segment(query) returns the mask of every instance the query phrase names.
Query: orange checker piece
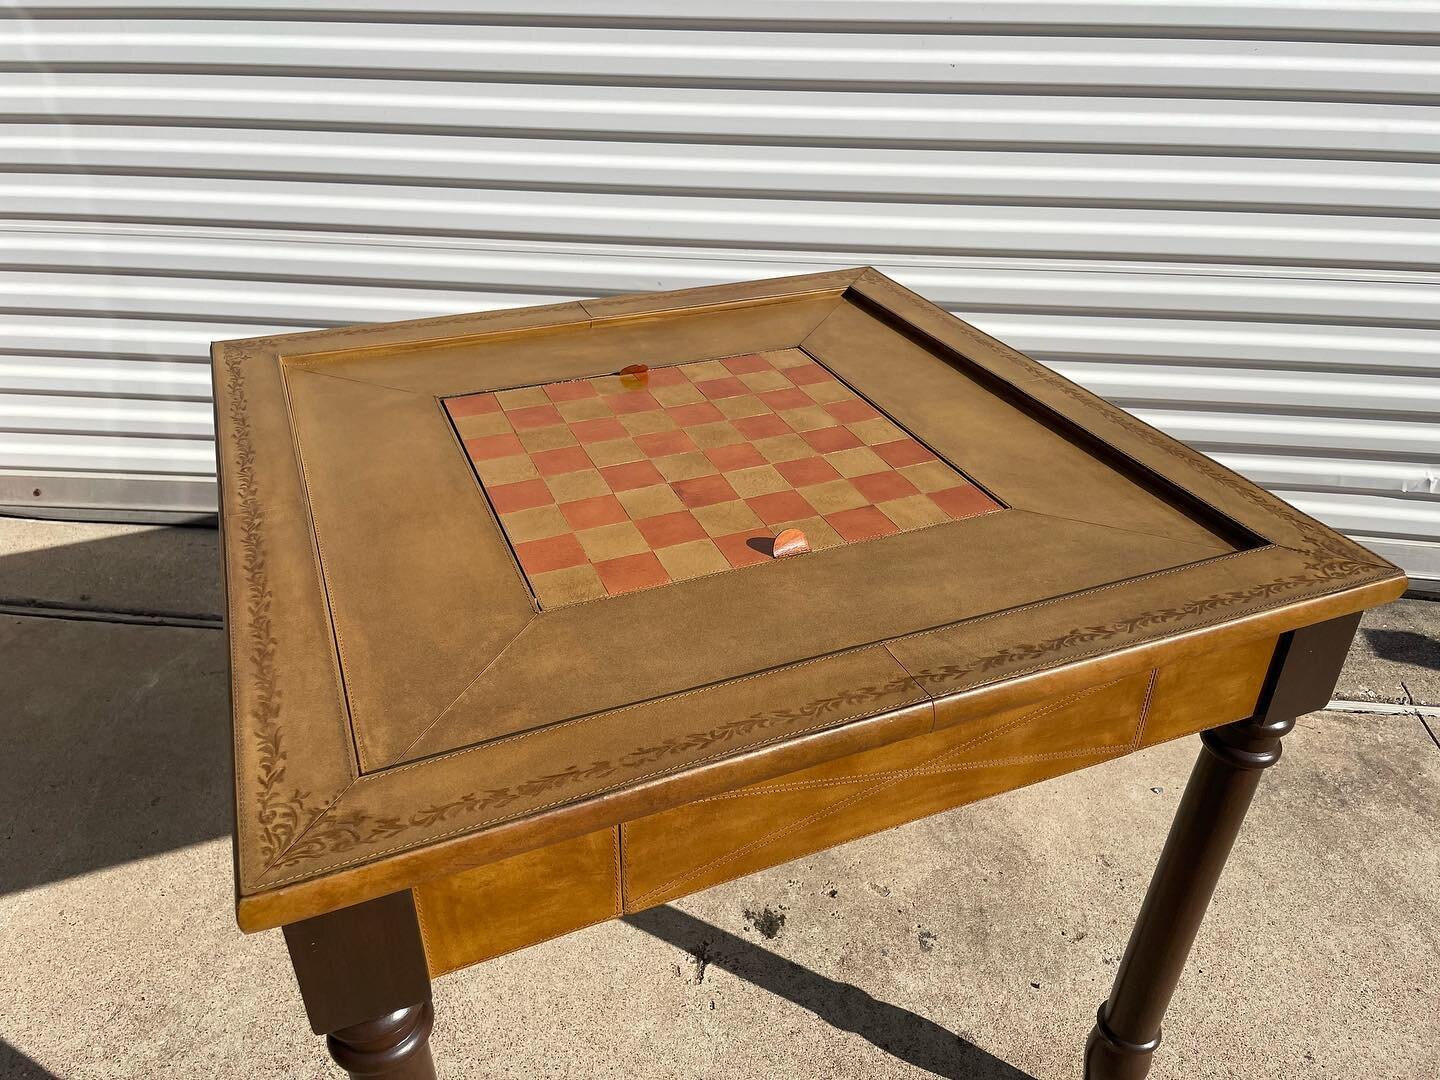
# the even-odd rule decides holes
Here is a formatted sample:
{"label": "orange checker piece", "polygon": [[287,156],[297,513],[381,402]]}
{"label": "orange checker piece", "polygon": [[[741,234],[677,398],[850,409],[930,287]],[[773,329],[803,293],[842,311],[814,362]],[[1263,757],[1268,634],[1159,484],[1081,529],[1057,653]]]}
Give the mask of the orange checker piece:
{"label": "orange checker piece", "polygon": [[781,531],[775,538],[772,548],[773,557],[780,558],[808,552],[810,548],[806,535],[801,529],[790,528]]}

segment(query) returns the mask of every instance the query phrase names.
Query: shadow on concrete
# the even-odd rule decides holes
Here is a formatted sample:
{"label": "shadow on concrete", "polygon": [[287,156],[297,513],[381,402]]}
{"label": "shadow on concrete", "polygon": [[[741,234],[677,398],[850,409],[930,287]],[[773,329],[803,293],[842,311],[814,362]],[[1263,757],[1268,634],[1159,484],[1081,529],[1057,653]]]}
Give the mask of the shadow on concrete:
{"label": "shadow on concrete", "polygon": [[1382,660],[1440,671],[1440,640],[1415,631],[1363,628],[1363,633],[1366,641],[1377,657]]}
{"label": "shadow on concrete", "polygon": [[3,1040],[0,1040],[0,1077],[4,1080],[58,1080],[58,1078]]}
{"label": "shadow on concrete", "polygon": [[15,613],[55,614],[121,620],[187,621],[219,626],[222,607],[217,530],[203,527],[140,528],[96,536],[87,526],[58,522],[29,522],[0,517],[6,543],[0,558],[0,610]]}
{"label": "shadow on concrete", "polygon": [[713,926],[667,904],[625,917],[623,921],[686,952],[700,964],[712,964],[810,1011],[835,1028],[857,1034],[888,1054],[936,1075],[957,1080],[1034,1080],[1031,1076],[920,1015],[879,1000],[851,984],[834,981],[744,939]]}
{"label": "shadow on concrete", "polygon": [[[231,828],[230,730],[224,634],[218,629],[107,621],[102,612],[15,614],[13,608],[0,614],[0,894],[26,889],[229,835]],[[126,536],[0,557],[0,581],[9,597],[68,604],[79,597],[59,594],[52,583],[86,566],[103,594],[102,567],[122,574],[145,560],[145,539]],[[213,564],[189,572],[215,574]]]}

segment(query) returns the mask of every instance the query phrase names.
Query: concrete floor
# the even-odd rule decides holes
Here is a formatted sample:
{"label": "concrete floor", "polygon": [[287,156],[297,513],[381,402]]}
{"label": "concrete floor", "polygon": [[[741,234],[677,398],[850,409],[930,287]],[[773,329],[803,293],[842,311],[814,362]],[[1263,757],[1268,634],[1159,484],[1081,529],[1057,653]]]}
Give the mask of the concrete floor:
{"label": "concrete floor", "polygon": [[[930,819],[450,976],[436,983],[435,1058],[449,1078],[745,1078],[946,1077],[997,1080],[1073,1078],[1094,1008],[1105,992],[1197,747],[1188,739]],[[213,533],[204,531],[1,523],[0,614],[0,1028],[0,1078],[337,1077],[305,1023],[279,934],[240,935],[232,911],[224,642],[209,622],[218,610]],[[1393,715],[1323,712],[1304,717],[1260,794],[1174,1001],[1153,1076],[1163,1078],[1329,1077],[1380,1080],[1440,1076],[1440,825],[1440,750],[1417,711]],[[1368,619],[1337,697],[1440,705],[1440,605],[1407,600]]]}

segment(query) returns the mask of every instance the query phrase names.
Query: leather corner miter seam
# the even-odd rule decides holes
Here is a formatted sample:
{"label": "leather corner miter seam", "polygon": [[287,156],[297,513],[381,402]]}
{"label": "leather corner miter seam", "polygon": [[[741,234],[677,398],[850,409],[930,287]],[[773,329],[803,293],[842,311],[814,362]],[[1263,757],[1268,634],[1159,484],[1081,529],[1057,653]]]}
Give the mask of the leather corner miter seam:
{"label": "leather corner miter seam", "polygon": [[365,772],[367,755],[359,725],[354,722],[355,706],[345,675],[348,666],[344,643],[335,613],[334,589],[326,565],[323,541],[311,498],[311,483],[300,430],[297,424],[291,396],[291,387],[283,363],[277,354],[277,364],[293,451],[298,469],[313,546],[313,553],[324,599],[326,615],[335,647],[332,661],[346,712],[346,725],[353,750],[352,778]]}
{"label": "leather corner miter seam", "polygon": [[[813,665],[876,648],[876,643],[868,643],[799,661],[631,703],[611,709],[587,714],[513,733],[426,757],[420,760],[405,762],[372,771],[367,776],[401,772],[451,758],[604,718],[612,718],[623,713],[663,703],[673,702],[697,695]],[[928,693],[911,677],[902,665],[895,661],[896,665],[923,696],[917,699],[896,704],[892,709],[897,710],[930,700]],[[889,710],[880,710],[844,719],[843,723],[870,717]],[[894,660],[886,642],[879,642],[880,647]]]}
{"label": "leather corner miter seam", "polygon": [[1134,735],[1131,742],[1132,749],[1137,750],[1142,746],[1143,736],[1148,720],[1154,693],[1157,684],[1160,671],[1160,667],[1153,667],[1150,672]]}
{"label": "leather corner miter seam", "polygon": [[611,867],[613,875],[613,889],[615,901],[615,908],[614,917],[619,917],[625,913],[623,841],[623,823],[618,823],[610,828],[614,855]]}
{"label": "leather corner miter seam", "polygon": [[[1110,648],[1099,648],[1066,656],[1063,663],[1043,662],[1021,669],[1005,672],[993,679],[976,683],[957,692],[970,693],[1001,682],[1013,680],[1051,668],[1072,666],[1081,661],[1112,652]],[[1384,568],[1376,567],[1370,574],[1353,579],[1326,590],[1312,591],[1301,598],[1300,603],[1311,603],[1344,593],[1351,592],[1391,576]],[[1209,618],[1196,620],[1173,631],[1137,640],[1134,647],[1158,646],[1172,639],[1230,621],[1224,612]],[[1246,613],[1246,617],[1255,617],[1277,608],[1297,605],[1297,600],[1282,597],[1251,606]],[[930,629],[892,640],[899,641],[939,632],[973,621],[981,621],[1020,609],[1009,609],[972,620],[963,620],[959,623]],[[1265,547],[1221,556],[1203,562],[1222,561],[1267,550]],[[1096,592],[1129,584],[1142,578],[1128,579],[1084,592]],[[1074,599],[1072,596],[1037,602],[1036,607],[1063,599]],[[1269,546],[1288,551],[1292,550],[1278,545]],[[1159,576],[1173,571],[1161,571],[1152,576]],[[929,673],[922,672],[922,678]]]}

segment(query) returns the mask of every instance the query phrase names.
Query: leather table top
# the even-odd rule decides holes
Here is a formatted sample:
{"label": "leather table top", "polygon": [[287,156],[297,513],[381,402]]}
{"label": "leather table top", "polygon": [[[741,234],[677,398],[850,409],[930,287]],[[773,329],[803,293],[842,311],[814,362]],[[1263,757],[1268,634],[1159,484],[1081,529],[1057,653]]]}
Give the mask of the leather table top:
{"label": "leather table top", "polygon": [[[1217,465],[867,269],[764,282],[216,344],[214,358],[237,767],[237,887],[243,928],[274,926],[792,770],[1232,641],[1250,640],[1375,605],[1404,590],[1396,568]],[[799,529],[808,550],[775,558],[775,537]]]}

